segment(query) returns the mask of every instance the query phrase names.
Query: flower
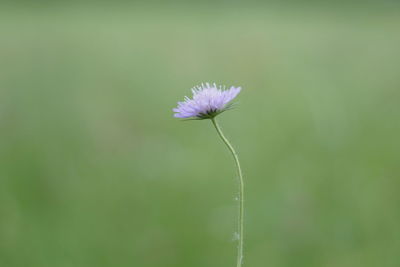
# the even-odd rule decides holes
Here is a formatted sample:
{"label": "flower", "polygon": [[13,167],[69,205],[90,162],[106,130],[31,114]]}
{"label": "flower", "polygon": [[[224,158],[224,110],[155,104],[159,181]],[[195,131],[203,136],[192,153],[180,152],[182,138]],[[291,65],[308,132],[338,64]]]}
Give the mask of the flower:
{"label": "flower", "polygon": [[207,119],[211,119],[230,108],[231,104],[230,102],[238,95],[241,90],[241,87],[233,87],[233,86],[229,89],[225,89],[225,87],[219,86],[217,87],[215,83],[211,85],[208,83],[197,86],[192,89],[193,100],[186,96],[184,102],[178,102],[178,106],[172,110],[175,112],[174,117],[179,118]]}

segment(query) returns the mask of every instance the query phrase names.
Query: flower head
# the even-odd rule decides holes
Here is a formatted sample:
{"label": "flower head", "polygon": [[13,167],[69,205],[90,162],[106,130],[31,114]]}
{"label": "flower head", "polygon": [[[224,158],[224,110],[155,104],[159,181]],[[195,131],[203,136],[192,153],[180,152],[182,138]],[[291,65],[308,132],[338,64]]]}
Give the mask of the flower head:
{"label": "flower head", "polygon": [[184,102],[178,102],[178,106],[172,110],[175,112],[174,116],[178,118],[210,119],[214,118],[214,117],[230,108],[230,103],[238,94],[242,89],[239,87],[231,87],[230,89],[226,89],[221,86],[217,86],[215,83],[211,85],[208,83],[197,86],[192,89],[193,97],[192,99],[186,96]]}

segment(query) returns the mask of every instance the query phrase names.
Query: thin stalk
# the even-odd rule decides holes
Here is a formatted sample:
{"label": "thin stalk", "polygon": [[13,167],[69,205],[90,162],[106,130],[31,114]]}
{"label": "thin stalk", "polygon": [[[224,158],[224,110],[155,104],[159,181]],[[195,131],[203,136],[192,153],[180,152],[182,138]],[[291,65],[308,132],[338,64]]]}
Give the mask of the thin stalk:
{"label": "thin stalk", "polygon": [[239,192],[238,203],[239,201],[238,208],[238,236],[237,259],[237,267],[241,267],[243,259],[243,235],[244,213],[244,187],[243,176],[238,156],[236,152],[233,147],[223,133],[217,122],[215,118],[212,118],[211,120],[217,131],[220,137],[232,154],[236,164],[238,176]]}

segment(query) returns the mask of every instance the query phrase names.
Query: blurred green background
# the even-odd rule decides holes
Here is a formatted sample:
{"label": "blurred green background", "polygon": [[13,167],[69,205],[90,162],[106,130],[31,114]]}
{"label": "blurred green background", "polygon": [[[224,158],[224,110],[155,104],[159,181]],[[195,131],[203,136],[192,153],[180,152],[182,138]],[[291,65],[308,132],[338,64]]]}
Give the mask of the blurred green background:
{"label": "blurred green background", "polygon": [[284,4],[277,2],[185,2],[141,4],[114,3],[37,1],[32,3],[2,5],[0,12],[0,267],[88,267],[115,266],[174,267],[235,266],[235,244],[232,240],[235,229],[237,189],[233,161],[209,121],[180,122],[172,117],[172,108],[196,85],[207,81],[243,87],[237,108],[220,116],[219,121],[238,151],[242,161],[246,185],[245,266],[258,267],[390,267],[400,266],[400,139],[400,10],[394,1],[343,2],[289,1]]}

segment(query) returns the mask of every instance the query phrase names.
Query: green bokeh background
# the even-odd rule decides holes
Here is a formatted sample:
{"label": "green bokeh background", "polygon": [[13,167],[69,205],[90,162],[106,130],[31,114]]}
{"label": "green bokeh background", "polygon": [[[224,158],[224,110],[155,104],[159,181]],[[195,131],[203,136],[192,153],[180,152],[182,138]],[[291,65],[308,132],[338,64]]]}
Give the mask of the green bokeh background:
{"label": "green bokeh background", "polygon": [[400,9],[391,1],[345,4],[316,4],[312,1],[262,4],[258,1],[247,4],[234,2],[128,4],[124,2],[96,4],[92,1],[56,5],[48,0],[34,3],[2,5],[0,18],[0,267],[7,267],[213,267],[234,266],[236,245],[232,240],[235,229],[237,189],[233,161],[209,121],[180,122],[172,117],[172,109],[194,85],[207,81],[243,87],[237,108],[218,117],[222,127],[237,149],[242,161],[246,181],[245,267],[400,267],[400,104]]}

